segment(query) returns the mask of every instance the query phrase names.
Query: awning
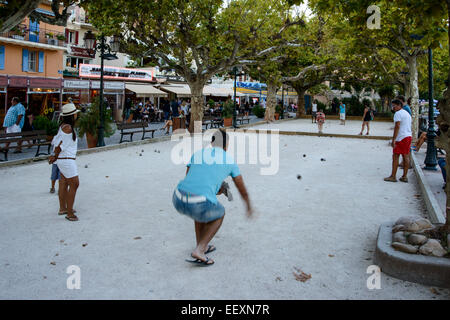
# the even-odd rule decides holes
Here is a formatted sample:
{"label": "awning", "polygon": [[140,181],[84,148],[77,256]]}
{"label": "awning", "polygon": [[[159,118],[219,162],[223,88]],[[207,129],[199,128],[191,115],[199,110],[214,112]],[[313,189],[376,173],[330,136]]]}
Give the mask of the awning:
{"label": "awning", "polygon": [[[234,92],[233,88],[218,87],[207,85],[203,89],[203,95],[208,96],[227,97],[229,96],[234,97]],[[164,85],[160,86],[160,89],[169,92],[176,94],[180,98],[185,98],[191,96],[191,91],[188,85],[184,84],[175,84],[171,85]],[[241,93],[235,92],[237,97],[245,96],[246,95]]]}
{"label": "awning", "polygon": [[167,97],[168,95],[167,93],[160,90],[156,88],[151,85],[144,85],[130,84],[126,83],[126,89],[131,90],[129,91],[135,92],[137,97],[149,97],[153,96],[154,97]]}
{"label": "awning", "polygon": [[[227,97],[229,96],[232,97],[234,96],[234,89],[232,88],[221,87],[209,86],[208,85],[204,87],[203,94],[207,96]],[[236,97],[239,97],[244,96],[246,95],[241,93],[237,91],[236,92]]]}
{"label": "awning", "polygon": [[177,95],[177,97],[182,98],[186,98],[191,96],[191,92],[189,86],[187,85],[181,84],[177,84],[175,85],[162,85],[161,84],[160,89],[164,91],[173,93]]}

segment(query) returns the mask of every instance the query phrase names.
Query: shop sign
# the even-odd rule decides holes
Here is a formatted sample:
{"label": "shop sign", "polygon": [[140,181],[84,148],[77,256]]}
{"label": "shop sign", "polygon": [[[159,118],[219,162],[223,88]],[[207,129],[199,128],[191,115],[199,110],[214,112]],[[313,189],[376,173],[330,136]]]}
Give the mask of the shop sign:
{"label": "shop sign", "polygon": [[28,81],[27,77],[9,77],[9,87],[17,87],[26,88],[28,85]]}
{"label": "shop sign", "polygon": [[[149,70],[137,69],[114,67],[108,66],[104,66],[104,70],[103,74],[105,79],[128,80],[154,81],[154,70]],[[79,69],[79,74],[80,78],[100,78],[101,70],[101,66],[97,65],[85,64],[80,64]]]}
{"label": "shop sign", "polygon": [[[123,82],[105,82],[103,83],[104,89],[113,90],[124,90],[125,88],[125,83]],[[100,89],[100,81],[91,81],[91,89]]]}
{"label": "shop sign", "polygon": [[0,86],[7,86],[8,84],[8,78],[5,76],[0,76]]}
{"label": "shop sign", "polygon": [[77,57],[90,58],[95,58],[95,52],[94,50],[94,54],[91,54],[88,49],[80,47],[72,46],[70,46],[70,54]]}
{"label": "shop sign", "polygon": [[61,80],[61,79],[38,78],[30,78],[29,81],[29,86],[32,88],[61,88],[62,81]]}
{"label": "shop sign", "polygon": [[89,89],[89,80],[64,80],[64,88],[81,89]]}

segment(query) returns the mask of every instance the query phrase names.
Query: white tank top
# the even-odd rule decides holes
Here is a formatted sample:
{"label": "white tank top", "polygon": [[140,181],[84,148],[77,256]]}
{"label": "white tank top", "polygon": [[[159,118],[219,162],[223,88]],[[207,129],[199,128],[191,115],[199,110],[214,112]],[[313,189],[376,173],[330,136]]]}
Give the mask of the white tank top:
{"label": "white tank top", "polygon": [[60,155],[59,153],[59,158],[75,158],[77,153],[77,136],[75,140],[75,142],[72,137],[72,133],[67,134],[62,131],[61,126],[57,134],[52,141],[52,143],[55,147],[59,146],[60,142],[62,142],[60,146],[61,150]]}

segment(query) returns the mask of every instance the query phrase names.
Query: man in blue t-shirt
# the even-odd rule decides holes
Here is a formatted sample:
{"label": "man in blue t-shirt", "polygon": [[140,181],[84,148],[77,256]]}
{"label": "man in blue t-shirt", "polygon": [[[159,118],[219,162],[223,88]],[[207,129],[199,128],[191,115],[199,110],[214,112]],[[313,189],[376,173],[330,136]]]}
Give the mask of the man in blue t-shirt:
{"label": "man in blue t-shirt", "polygon": [[344,103],[343,105],[342,101],[339,106],[340,119],[340,123],[341,125],[345,125],[346,111],[346,107]]}
{"label": "man in blue t-shirt", "polygon": [[252,217],[252,209],[246,188],[244,184],[242,176],[238,167],[231,156],[226,153],[229,139],[225,131],[217,130],[212,137],[211,147],[202,149],[193,155],[187,167],[186,176],[178,185],[174,192],[172,200],[174,206],[178,212],[192,218],[195,222],[195,229],[197,245],[191,255],[196,260],[185,260],[203,266],[210,266],[215,262],[206,256],[206,254],[215,250],[215,246],[208,244],[219,229],[223,221],[225,210],[223,206],[217,199],[216,195],[226,194],[228,190],[223,187],[224,180],[229,176],[231,176],[238,190],[246,204],[248,217]]}
{"label": "man in blue t-shirt", "polygon": [[[11,106],[8,110],[6,115],[4,119],[3,125],[6,133],[20,133],[24,125],[25,115],[25,109],[23,105],[22,105],[17,97],[13,97],[11,101]],[[17,142],[17,149],[13,153],[22,153],[21,149],[22,141]],[[5,148],[8,148],[10,143],[6,143]]]}
{"label": "man in blue t-shirt", "polygon": [[395,98],[399,100],[402,102],[402,108],[410,114],[410,116],[412,116],[412,112],[410,107],[406,101],[405,97],[400,95]]}

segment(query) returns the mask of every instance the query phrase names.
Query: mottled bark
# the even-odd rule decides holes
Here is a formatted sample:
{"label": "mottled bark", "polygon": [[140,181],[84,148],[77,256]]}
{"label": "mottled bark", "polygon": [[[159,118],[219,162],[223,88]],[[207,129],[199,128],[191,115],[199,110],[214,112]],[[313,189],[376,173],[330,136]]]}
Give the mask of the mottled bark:
{"label": "mottled bark", "polygon": [[[202,126],[204,99],[203,93],[204,83],[189,83],[190,88],[191,92],[191,108],[190,113],[191,115],[189,128],[189,132],[193,133],[194,132],[202,132]],[[194,125],[197,127],[194,129]]]}
{"label": "mottled bark", "polygon": [[408,58],[409,80],[409,89],[410,93],[409,98],[411,98],[411,103],[410,107],[412,112],[412,137],[414,142],[417,138],[418,131],[419,99],[418,74],[417,65],[417,56],[413,55]]}
{"label": "mottled bark", "polygon": [[268,81],[267,82],[267,91],[268,89],[267,96],[266,104],[265,119],[267,121],[274,121],[274,117],[277,100],[276,97],[278,87],[277,86],[274,82]]}
{"label": "mottled bark", "polygon": [[296,118],[300,118],[302,115],[306,114],[305,105],[305,101],[304,97],[306,90],[305,88],[301,87],[294,87],[298,97],[297,104],[298,108],[297,109]]}

